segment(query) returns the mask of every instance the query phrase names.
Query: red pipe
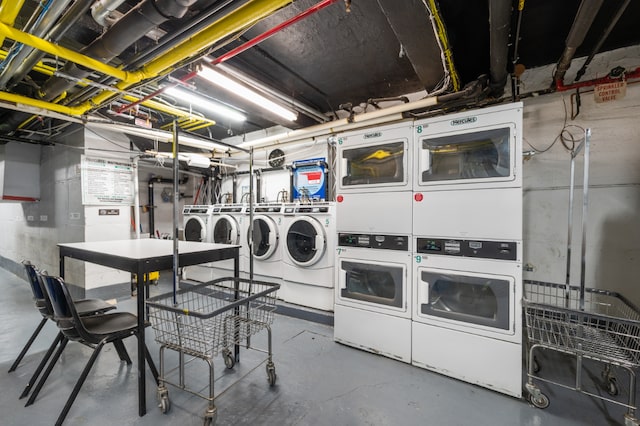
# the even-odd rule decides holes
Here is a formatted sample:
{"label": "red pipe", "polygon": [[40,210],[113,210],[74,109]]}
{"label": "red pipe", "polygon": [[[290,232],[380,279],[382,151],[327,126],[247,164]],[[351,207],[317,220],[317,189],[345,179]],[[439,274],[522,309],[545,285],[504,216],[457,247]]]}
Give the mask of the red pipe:
{"label": "red pipe", "polygon": [[565,86],[561,80],[556,80],[556,91],[565,91],[583,87],[593,86],[606,83],[619,82],[625,80],[640,78],[640,66],[633,71],[627,72],[624,73],[623,78],[613,78],[608,75],[604,77],[596,79],[566,85]]}
{"label": "red pipe", "polygon": [[[332,4],[340,0],[323,0],[310,8],[259,35],[250,40],[215,59],[208,64],[215,66],[233,57],[266,40],[287,27]],[[128,105],[124,105],[117,109],[117,113],[121,113],[161,94],[171,87],[175,87],[181,83],[172,83],[161,88],[139,100]],[[197,72],[191,72],[179,80],[183,83],[197,76]]]}

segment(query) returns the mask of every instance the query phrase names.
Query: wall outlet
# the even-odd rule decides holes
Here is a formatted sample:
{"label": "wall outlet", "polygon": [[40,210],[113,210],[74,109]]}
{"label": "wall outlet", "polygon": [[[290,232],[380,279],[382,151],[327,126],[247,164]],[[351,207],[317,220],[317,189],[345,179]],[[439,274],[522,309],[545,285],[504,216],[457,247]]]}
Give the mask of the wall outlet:
{"label": "wall outlet", "polygon": [[26,218],[27,222],[30,222],[34,221],[34,216],[32,215],[28,215]]}
{"label": "wall outlet", "polygon": [[40,215],[40,221],[43,222],[47,222],[48,220],[48,216],[46,215]]}

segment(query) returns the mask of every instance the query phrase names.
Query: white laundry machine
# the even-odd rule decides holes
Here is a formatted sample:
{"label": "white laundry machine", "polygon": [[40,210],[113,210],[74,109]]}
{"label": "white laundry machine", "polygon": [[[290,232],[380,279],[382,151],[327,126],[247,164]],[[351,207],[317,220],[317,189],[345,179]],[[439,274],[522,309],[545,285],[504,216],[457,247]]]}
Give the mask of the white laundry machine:
{"label": "white laundry machine", "polygon": [[335,215],[335,202],[315,202],[306,204],[298,203],[285,205],[284,210],[283,231],[282,235],[283,243],[282,267],[283,281],[279,295],[285,301],[317,309],[328,311],[333,311],[334,306],[335,254],[336,238]]}
{"label": "white laundry machine", "polygon": [[[253,219],[252,234],[251,236],[247,228],[246,243],[248,247],[252,235],[253,271],[253,279],[258,280],[281,283],[282,279],[282,260],[281,227],[283,219],[283,203],[257,203],[253,209]],[[245,268],[246,272],[250,272],[251,265],[249,256],[250,250],[246,250]]]}
{"label": "white laundry machine", "polygon": [[336,190],[337,214],[336,223],[338,231],[372,234],[380,233],[384,234],[393,233],[405,235],[411,234],[411,211],[413,182],[412,175],[412,163],[409,159],[411,154],[412,130],[412,122],[406,121],[373,129],[360,130],[339,135],[337,145],[337,175]]}
{"label": "white laundry machine", "polygon": [[521,310],[522,286],[522,245],[520,241],[469,240],[431,238],[417,238],[413,272],[414,294],[412,337],[412,363],[417,366],[519,398],[522,390],[522,314]]}
{"label": "white laundry machine", "polygon": [[346,233],[339,233],[336,251],[336,275],[334,321],[334,339],[341,343],[409,363],[411,362],[411,284],[412,267],[409,235],[397,235]]}
{"label": "white laundry machine", "polygon": [[416,121],[414,131],[414,172],[413,235],[429,237],[449,237],[465,239],[495,239],[522,240],[522,121],[523,103],[515,103]]}
{"label": "white laundry machine", "polygon": [[[186,241],[207,242],[212,242],[212,218],[214,205],[185,205],[183,208],[183,216],[184,238]],[[182,268],[182,278],[205,282],[211,280],[211,271],[208,265],[196,265]]]}
{"label": "white laundry machine", "polygon": [[[242,245],[241,234],[243,230],[244,216],[235,213],[241,213],[243,209],[242,205],[217,204],[213,206],[211,221],[212,237],[212,242],[223,244]],[[210,267],[212,280],[217,278],[233,276],[234,268],[234,264],[233,260],[226,260],[211,263],[205,266]]]}

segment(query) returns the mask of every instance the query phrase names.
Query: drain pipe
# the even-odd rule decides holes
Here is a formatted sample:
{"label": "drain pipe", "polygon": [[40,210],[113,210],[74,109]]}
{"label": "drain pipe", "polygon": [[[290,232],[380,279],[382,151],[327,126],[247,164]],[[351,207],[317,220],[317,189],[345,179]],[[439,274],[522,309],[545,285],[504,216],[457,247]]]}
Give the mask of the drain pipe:
{"label": "drain pipe", "polygon": [[565,49],[558,63],[553,78],[553,85],[562,84],[565,75],[578,48],[582,43],[596,16],[602,5],[604,0],[582,0],[572,26],[565,42]]}
{"label": "drain pipe", "polygon": [[489,95],[499,99],[504,93],[504,89],[507,82],[508,73],[507,69],[508,57],[508,49],[510,29],[511,0],[489,0],[489,7],[490,39],[490,80],[489,85],[490,91]]}

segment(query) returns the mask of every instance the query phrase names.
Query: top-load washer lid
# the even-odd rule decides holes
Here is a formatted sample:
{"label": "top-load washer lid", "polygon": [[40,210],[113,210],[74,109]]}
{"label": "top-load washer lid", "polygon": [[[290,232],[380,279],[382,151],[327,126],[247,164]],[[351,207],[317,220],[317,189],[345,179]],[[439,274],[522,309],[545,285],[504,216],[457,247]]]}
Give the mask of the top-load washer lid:
{"label": "top-load washer lid", "polygon": [[206,239],[206,225],[202,218],[197,216],[193,216],[186,219],[184,227],[184,237],[186,241],[190,241],[201,242]]}
{"label": "top-load washer lid", "polygon": [[214,243],[238,245],[240,241],[240,235],[238,223],[234,218],[228,215],[220,215],[216,221],[213,230],[213,241]]}
{"label": "top-load washer lid", "polygon": [[286,240],[287,253],[290,259],[296,264],[302,266],[310,266],[318,262],[323,255],[326,248],[326,237],[324,229],[321,225],[315,218],[308,216],[300,216],[295,218],[287,229]]}
{"label": "top-load washer lid", "polygon": [[[276,250],[279,238],[278,229],[274,220],[268,216],[262,215],[256,215],[253,219],[253,254],[256,259],[261,260],[265,260],[271,257]],[[247,238],[249,239],[250,235],[248,233]]]}

